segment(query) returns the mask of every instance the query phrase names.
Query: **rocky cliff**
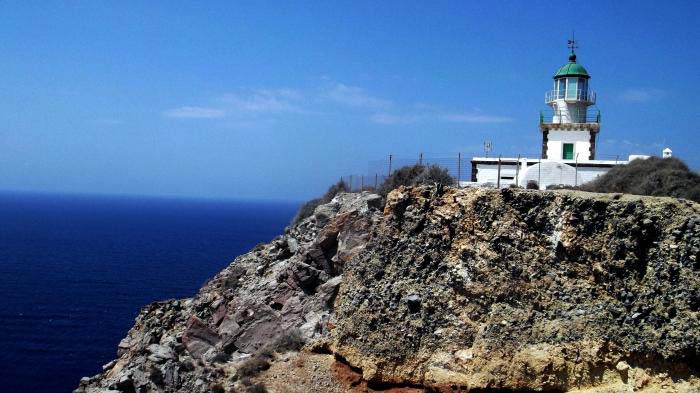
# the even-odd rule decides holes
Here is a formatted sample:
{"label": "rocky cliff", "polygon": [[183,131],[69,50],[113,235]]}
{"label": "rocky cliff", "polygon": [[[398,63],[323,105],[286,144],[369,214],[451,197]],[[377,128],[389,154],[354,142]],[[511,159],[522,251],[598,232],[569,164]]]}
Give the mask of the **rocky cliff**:
{"label": "rocky cliff", "polygon": [[81,380],[76,392],[269,392],[466,391],[472,390],[549,391],[583,390],[604,392],[651,391],[700,391],[698,372],[700,341],[700,261],[700,205],[684,200],[566,192],[419,187],[398,189],[390,194],[382,212],[379,197],[371,194],[342,194],[282,236],[241,256],[204,286],[194,298],[154,303],[144,308],[118,350],[118,359],[104,366],[103,373]]}

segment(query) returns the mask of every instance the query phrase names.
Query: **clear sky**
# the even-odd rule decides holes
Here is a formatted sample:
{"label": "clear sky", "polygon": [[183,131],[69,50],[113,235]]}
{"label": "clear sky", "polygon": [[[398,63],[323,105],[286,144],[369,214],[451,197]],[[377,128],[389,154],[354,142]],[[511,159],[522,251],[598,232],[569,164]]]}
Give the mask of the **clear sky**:
{"label": "clear sky", "polygon": [[538,155],[540,144],[537,118],[554,73],[567,59],[566,41],[574,28],[579,41],[578,60],[588,69],[603,118],[598,151],[603,156],[637,153],[658,154],[666,144],[695,169],[700,168],[698,112],[700,83],[700,1],[583,1],[575,2],[415,1],[350,1],[305,2],[257,1],[110,1],[59,2],[4,1],[0,10],[0,190],[165,195],[224,198],[306,198],[321,192],[341,174],[367,172],[368,162],[388,155],[415,156],[421,151],[436,155],[481,155],[484,139],[493,140],[494,153]]}

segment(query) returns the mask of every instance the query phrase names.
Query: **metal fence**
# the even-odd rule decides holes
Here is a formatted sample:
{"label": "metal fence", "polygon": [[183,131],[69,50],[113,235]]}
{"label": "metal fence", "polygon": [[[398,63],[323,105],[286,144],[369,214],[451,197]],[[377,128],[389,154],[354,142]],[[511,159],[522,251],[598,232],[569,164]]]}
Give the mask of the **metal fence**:
{"label": "metal fence", "polygon": [[471,160],[474,155],[461,153],[456,153],[451,156],[446,154],[432,154],[420,153],[415,156],[405,156],[390,154],[385,159],[377,160],[373,160],[368,163],[367,171],[363,174],[350,174],[340,177],[353,191],[365,190],[371,191],[376,189],[381,186],[389,175],[400,168],[407,166],[419,165],[430,166],[436,165],[448,171],[455,184],[471,180]]}
{"label": "metal fence", "polygon": [[[382,185],[389,175],[398,169],[407,166],[420,165],[429,166],[436,165],[446,170],[453,179],[455,185],[463,184],[472,180],[472,157],[485,157],[495,159],[501,157],[511,159],[527,158],[531,162],[541,156],[541,152],[526,151],[519,154],[479,154],[465,153],[441,154],[419,153],[414,156],[397,155],[391,154],[384,159],[368,161],[366,172],[342,175],[341,180],[353,191],[372,191],[378,189]],[[628,160],[626,156],[603,154],[597,154],[595,160],[604,160],[617,163]],[[574,167],[579,163],[583,162],[576,159],[564,162]]]}

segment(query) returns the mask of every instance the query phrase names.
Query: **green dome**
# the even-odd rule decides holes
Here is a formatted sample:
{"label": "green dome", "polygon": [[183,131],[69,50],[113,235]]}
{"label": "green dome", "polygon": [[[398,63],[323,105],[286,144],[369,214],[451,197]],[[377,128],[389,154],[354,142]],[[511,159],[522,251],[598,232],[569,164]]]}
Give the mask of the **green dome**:
{"label": "green dome", "polygon": [[581,65],[576,62],[576,56],[573,52],[569,57],[569,62],[561,67],[559,69],[554,76],[555,79],[560,77],[573,76],[577,76],[586,78],[590,78],[585,68]]}

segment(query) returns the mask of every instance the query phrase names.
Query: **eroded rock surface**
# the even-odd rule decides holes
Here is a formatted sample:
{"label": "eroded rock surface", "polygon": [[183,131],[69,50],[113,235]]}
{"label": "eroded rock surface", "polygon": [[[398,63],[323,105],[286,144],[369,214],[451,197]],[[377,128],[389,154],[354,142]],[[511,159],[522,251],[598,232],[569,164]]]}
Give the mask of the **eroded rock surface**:
{"label": "eroded rock surface", "polygon": [[336,308],[337,327],[333,332],[334,350],[362,370],[366,379],[433,386],[461,385],[465,387],[546,390],[563,390],[618,382],[644,388],[656,374],[689,378],[696,373],[688,367],[697,364],[700,345],[700,322],[698,315],[700,217],[697,204],[669,199],[627,197],[620,199],[590,194],[425,189],[398,190],[389,196],[383,221],[378,225],[368,246],[347,268]]}
{"label": "eroded rock surface", "polygon": [[251,377],[276,392],[417,391],[464,391],[474,389],[494,389],[562,391],[580,389],[603,392],[650,391],[698,391],[700,279],[700,205],[682,200],[582,193],[419,187],[398,189],[390,194],[382,213],[380,197],[370,194],[342,194],[285,234],[239,258],[204,286],[194,298],[155,303],[144,308],[118,350],[119,359],[105,365],[103,373],[82,380],[76,392],[178,392],[245,391],[238,371],[245,360],[293,329],[308,342],[303,352],[273,355],[271,368]]}

